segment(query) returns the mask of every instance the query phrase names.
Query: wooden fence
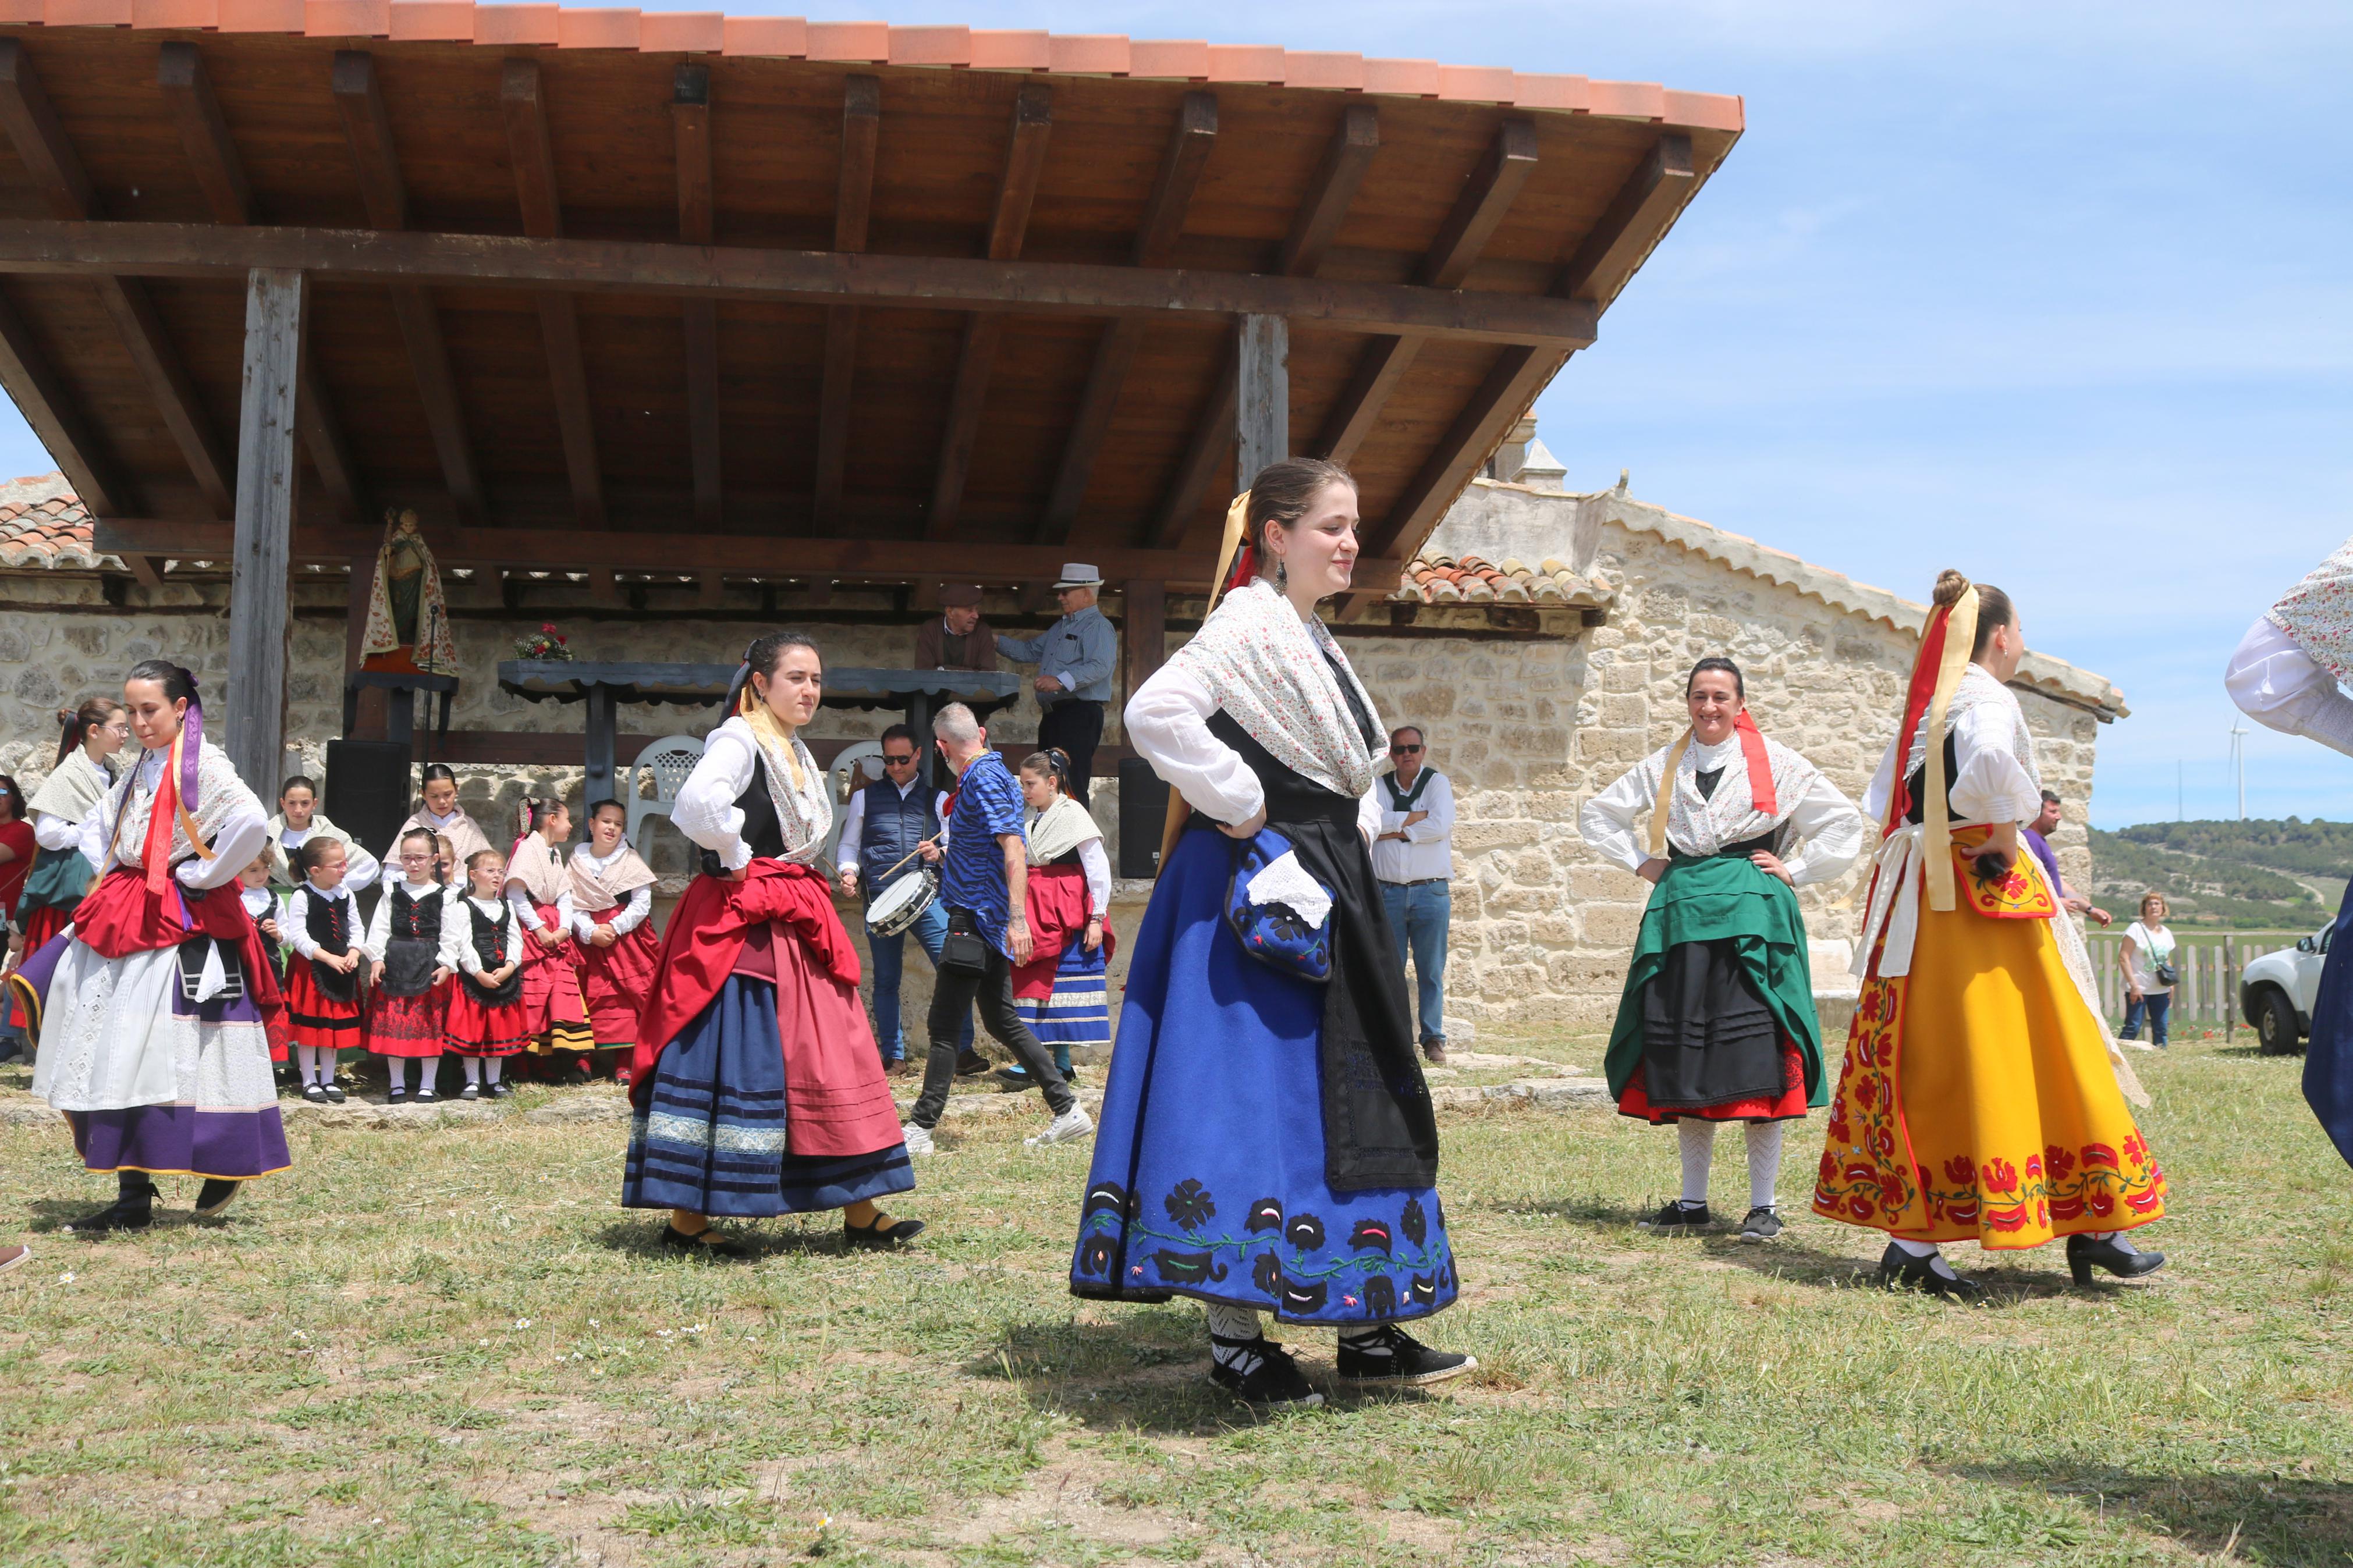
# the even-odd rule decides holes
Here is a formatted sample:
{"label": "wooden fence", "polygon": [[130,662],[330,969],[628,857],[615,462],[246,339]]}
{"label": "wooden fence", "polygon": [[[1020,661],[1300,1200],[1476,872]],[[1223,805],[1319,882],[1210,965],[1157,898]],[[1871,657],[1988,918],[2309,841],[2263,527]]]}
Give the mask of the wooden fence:
{"label": "wooden fence", "polygon": [[[2245,964],[2258,956],[2292,946],[2309,931],[2189,931],[2175,929],[2175,961],[2181,977],[2174,988],[2169,1022],[2178,1028],[2194,1025],[2218,1026],[2230,1032],[2239,1025],[2239,977]],[[2121,1024],[2127,1005],[2119,962],[2125,922],[2121,921],[2105,931],[2088,931],[2087,942],[2103,1004],[2112,1024]]]}

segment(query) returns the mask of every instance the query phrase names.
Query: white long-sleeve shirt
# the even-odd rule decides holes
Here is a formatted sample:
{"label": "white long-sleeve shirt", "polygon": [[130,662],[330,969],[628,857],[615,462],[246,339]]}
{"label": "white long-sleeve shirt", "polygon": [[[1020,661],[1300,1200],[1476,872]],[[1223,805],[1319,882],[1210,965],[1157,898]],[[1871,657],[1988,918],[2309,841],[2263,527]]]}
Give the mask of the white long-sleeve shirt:
{"label": "white long-sleeve shirt", "polygon": [[2289,635],[2266,616],[2258,618],[2234,651],[2225,673],[2225,687],[2238,709],[2271,730],[2311,739],[2348,755],[2353,755],[2353,699],[2347,696],[2331,674],[2300,648]]}
{"label": "white long-sleeve shirt", "polygon": [[[622,897],[617,906],[597,912],[573,911],[570,923],[574,935],[586,943],[598,924],[609,925],[617,936],[624,935],[637,928],[649,916],[652,903],[652,888],[640,886]],[[599,858],[586,844],[575,847],[574,860],[597,871],[607,869],[630,848],[625,839],[609,855]],[[564,898],[568,901],[571,896],[568,889]]]}
{"label": "white long-sleeve shirt", "polygon": [[[1265,807],[1264,789],[1240,753],[1212,734],[1207,723],[1218,710],[1217,700],[1206,685],[1178,664],[1164,665],[1130,698],[1123,719],[1130,743],[1187,803],[1216,822],[1231,826],[1247,820]],[[1368,843],[1381,831],[1377,784],[1358,802],[1358,824]]]}
{"label": "white long-sleeve shirt", "polygon": [[[2023,721],[2014,705],[1982,700],[1963,711],[1950,722],[1958,767],[1949,790],[1953,825],[2013,823],[2024,826],[2042,813],[2041,787],[2017,753],[2017,738]],[[1883,823],[1894,793],[1898,759],[1909,761],[1909,737],[1899,737],[1888,747],[1861,805],[1864,817]]]}
{"label": "white long-sleeve shirt", "polygon": [[[1866,821],[1851,801],[1817,771],[1786,822],[1791,848],[1780,858],[1794,888],[1838,877],[1854,864],[1862,850]],[[1656,805],[1660,776],[1655,756],[1628,773],[1586,804],[1579,815],[1580,836],[1603,858],[1630,871],[1638,871],[1650,858],[1648,820]]]}
{"label": "white long-sleeve shirt", "polygon": [[[443,913],[439,965],[482,979],[489,972],[482,964],[473,943],[471,910],[478,910],[486,917],[495,921],[501,908],[501,900],[482,899],[470,895],[451,898]],[[502,963],[520,963],[523,952],[522,927],[512,917],[507,921]]]}
{"label": "white long-sleeve shirt", "polygon": [[50,813],[36,811],[30,815],[37,844],[40,848],[58,851],[79,848],[82,843],[83,825]]}
{"label": "white long-sleeve shirt", "polygon": [[[838,870],[845,871],[858,869],[866,813],[866,789],[862,787],[851,792],[836,852]],[[947,795],[944,791],[934,791],[934,809],[942,825],[940,838],[944,847],[946,841]],[[919,776],[899,789],[902,798],[923,785]]]}
{"label": "white long-sleeve shirt", "polygon": [[446,906],[455,902],[455,890],[435,882],[414,883],[401,877],[383,891],[369,922],[364,948],[371,962],[383,962],[390,940],[394,889],[405,889],[413,901],[421,901],[429,896],[438,895],[446,900],[441,922],[445,931],[453,917],[451,909]]}
{"label": "white long-sleeve shirt", "polygon": [[[1376,778],[1372,797],[1380,808],[1379,834],[1404,832],[1405,841],[1377,837],[1370,849],[1376,878],[1386,884],[1449,879],[1451,872],[1451,837],[1455,819],[1455,801],[1450,779],[1426,764],[1422,772],[1428,780],[1417,800],[1404,810],[1391,809],[1388,776]],[[1409,826],[1405,819],[1417,811],[1429,814],[1422,820]]]}
{"label": "white long-sleeve shirt", "polygon": [[[743,869],[754,858],[751,847],[741,836],[745,816],[735,804],[751,784],[761,759],[758,744],[740,716],[727,720],[706,738],[704,752],[672,802],[671,824],[699,847],[714,852],[726,870]],[[802,845],[789,844],[793,825],[780,819],[779,826],[787,837],[786,862],[814,866],[821,859],[830,824],[829,776],[822,770],[808,770],[797,791],[789,776],[772,781],[774,789],[798,794],[805,819],[817,823],[816,831]]]}
{"label": "white long-sleeve shirt", "polygon": [[348,882],[324,891],[306,882],[292,893],[288,908],[288,917],[281,924],[281,931],[295,953],[305,959],[317,956],[322,950],[309,930],[308,922],[312,901],[330,900],[343,903],[349,951],[365,951],[364,934]]}
{"label": "white long-sleeve shirt", "polygon": [[[267,840],[267,821],[258,801],[249,797],[226,815],[212,841],[213,859],[192,854],[174,867],[172,874],[184,887],[203,891],[235,881],[259,854]],[[108,839],[117,816],[111,805],[94,812],[79,828],[75,844],[93,867],[108,868],[112,848]],[[154,750],[146,752],[136,765],[137,776],[130,787],[135,793],[153,795],[169,752]],[[139,843],[121,846],[124,865],[137,866],[143,847]]]}

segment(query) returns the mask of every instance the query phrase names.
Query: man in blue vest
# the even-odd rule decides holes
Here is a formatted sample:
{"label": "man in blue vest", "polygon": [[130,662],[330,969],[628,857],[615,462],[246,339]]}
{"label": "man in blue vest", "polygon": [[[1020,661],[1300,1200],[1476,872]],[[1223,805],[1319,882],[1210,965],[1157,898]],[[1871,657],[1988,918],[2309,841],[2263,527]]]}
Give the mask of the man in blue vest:
{"label": "man in blue vest", "polygon": [[[942,795],[922,787],[913,731],[905,725],[892,725],[881,736],[884,776],[852,794],[837,852],[839,884],[846,894],[864,891],[868,904],[887,887],[941,861]],[[900,1000],[906,932],[883,937],[870,932],[875,1033],[886,1070],[893,1078],[914,1076],[921,1068],[905,1058]],[[947,929],[946,905],[935,899],[910,929],[935,967]],[[989,1063],[972,1048],[972,1021],[968,1011],[962,1026],[958,1071],[966,1075],[986,1071]]]}

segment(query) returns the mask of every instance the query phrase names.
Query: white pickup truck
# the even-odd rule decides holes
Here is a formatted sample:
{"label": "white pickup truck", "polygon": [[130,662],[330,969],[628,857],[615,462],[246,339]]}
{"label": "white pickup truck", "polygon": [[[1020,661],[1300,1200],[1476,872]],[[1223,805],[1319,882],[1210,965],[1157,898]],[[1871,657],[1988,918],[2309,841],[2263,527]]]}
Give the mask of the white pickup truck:
{"label": "white pickup truck", "polygon": [[2335,922],[2301,940],[2293,947],[2267,953],[2248,963],[2242,969],[2241,1000],[2243,1016],[2256,1033],[2261,1052],[2267,1055],[2297,1053],[2310,1030],[2313,1009]]}

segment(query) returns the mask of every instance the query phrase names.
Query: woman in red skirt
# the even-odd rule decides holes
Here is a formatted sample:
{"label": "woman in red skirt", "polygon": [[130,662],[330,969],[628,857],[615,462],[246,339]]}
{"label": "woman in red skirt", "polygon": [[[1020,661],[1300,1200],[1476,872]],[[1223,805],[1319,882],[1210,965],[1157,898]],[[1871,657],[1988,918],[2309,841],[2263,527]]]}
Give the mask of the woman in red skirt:
{"label": "woman in red skirt", "polygon": [[590,1075],[586,1055],[595,1045],[582,993],[579,950],[572,939],[573,905],[562,847],[572,827],[568,811],[562,800],[533,798],[526,801],[526,831],[515,845],[506,868],[504,896],[525,932],[522,978],[522,1000],[535,1055],[558,1058],[563,1081],[582,1082]]}
{"label": "woman in red skirt", "polygon": [[360,1044],[362,1014],[358,969],[364,957],[358,910],[351,889],[345,884],[348,858],[343,842],[321,835],[307,840],[297,852],[306,882],[291,897],[284,931],[294,955],[287,967],[286,999],[302,1093],[312,1103],[343,1103],[347,1094],[334,1082],[342,1049]]}
{"label": "woman in red skirt", "polygon": [[627,812],[619,801],[607,799],[588,808],[590,842],[575,847],[571,858],[569,884],[586,1008],[597,1051],[610,1055],[617,1079],[628,1082],[628,1056],[637,1042],[638,1011],[653,983],[661,947],[651,922],[653,873],[623,836]]}
{"label": "woman in red skirt", "polygon": [[444,1016],[449,971],[441,964],[442,936],[450,892],[432,877],[437,847],[431,831],[416,827],[404,832],[395,846],[397,875],[376,907],[366,942],[373,994],[367,1016],[367,1049],[387,1059],[389,1105],[408,1102],[407,1061],[420,1062],[415,1100],[427,1104],[435,1100],[438,1060],[444,1049]]}
{"label": "woman in red skirt", "polygon": [[440,965],[452,973],[444,1033],[450,1051],[460,1058],[467,1077],[461,1099],[506,1098],[512,1089],[500,1079],[504,1058],[521,1052],[530,1038],[519,975],[525,950],[520,922],[501,895],[505,861],[494,849],[478,850],[467,862],[470,896],[451,901],[445,911]]}

